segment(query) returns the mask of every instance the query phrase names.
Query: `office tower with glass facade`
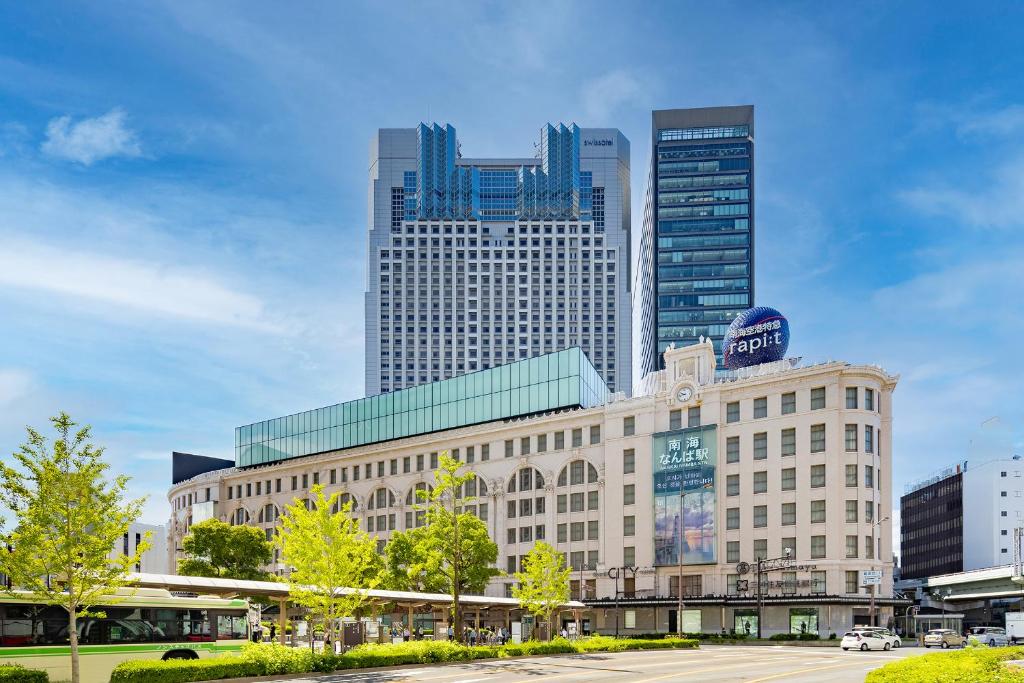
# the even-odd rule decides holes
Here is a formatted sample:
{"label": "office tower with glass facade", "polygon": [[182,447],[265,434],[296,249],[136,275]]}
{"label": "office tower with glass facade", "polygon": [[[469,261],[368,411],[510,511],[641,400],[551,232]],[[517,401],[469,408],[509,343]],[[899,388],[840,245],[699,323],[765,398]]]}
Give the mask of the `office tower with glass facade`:
{"label": "office tower with glass facade", "polygon": [[365,381],[367,394],[388,393],[571,347],[580,347],[612,390],[631,389],[630,194],[628,141],[617,129],[588,129],[565,124],[543,126],[531,156],[503,158],[464,158],[453,125],[421,124],[415,129],[380,129],[371,144],[369,174],[368,282],[365,297],[366,345]]}
{"label": "office tower with glass facade", "polygon": [[634,291],[634,379],[639,382],[647,373],[664,367],[663,352],[671,343],[677,346],[695,343],[702,336],[712,340],[719,363],[721,359],[721,342],[732,319],[743,310],[754,305],[754,114],[752,105],[693,109],[660,110],[652,113],[652,151]]}

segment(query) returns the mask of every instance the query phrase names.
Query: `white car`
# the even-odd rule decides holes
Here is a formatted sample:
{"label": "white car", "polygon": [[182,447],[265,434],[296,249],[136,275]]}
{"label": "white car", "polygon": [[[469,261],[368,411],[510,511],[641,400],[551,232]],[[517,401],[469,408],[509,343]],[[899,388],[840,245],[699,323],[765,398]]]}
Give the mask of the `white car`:
{"label": "white car", "polygon": [[869,650],[890,650],[892,646],[891,642],[876,631],[862,630],[864,631],[850,631],[845,633],[842,639],[841,644],[842,649],[846,651],[853,649],[864,651]]}
{"label": "white car", "polygon": [[971,637],[976,638],[981,644],[991,646],[1004,646],[1009,644],[1009,640],[1005,630],[1000,627],[973,627],[970,632]]}
{"label": "white car", "polygon": [[889,642],[891,648],[900,648],[902,644],[901,638],[893,632],[887,629],[879,627],[867,627],[863,628],[855,628],[853,632],[861,632],[870,631],[880,635]]}

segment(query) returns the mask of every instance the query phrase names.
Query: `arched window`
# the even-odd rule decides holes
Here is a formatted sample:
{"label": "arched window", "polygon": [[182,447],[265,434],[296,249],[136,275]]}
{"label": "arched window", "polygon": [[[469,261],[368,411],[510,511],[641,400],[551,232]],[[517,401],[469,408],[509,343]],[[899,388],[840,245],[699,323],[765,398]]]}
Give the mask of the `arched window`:
{"label": "arched window", "polygon": [[367,502],[368,509],[373,510],[380,510],[395,506],[395,496],[391,491],[385,488],[380,488],[372,493]]}
{"label": "arched window", "polygon": [[248,523],[250,518],[248,511],[244,508],[237,508],[233,514],[231,523],[234,525],[243,525]]}
{"label": "arched window", "polygon": [[432,491],[433,487],[427,484],[420,482],[415,485],[407,494],[405,501],[406,506],[411,506],[414,504],[421,504],[425,502],[421,496],[416,493],[418,491]]}
{"label": "arched window", "polygon": [[279,515],[278,510],[274,504],[269,503],[261,508],[258,519],[258,523],[263,524],[275,522]]}
{"label": "arched window", "polygon": [[599,477],[596,468],[591,464],[581,459],[571,462],[560,471],[557,481],[557,486],[562,487],[569,485],[580,485],[586,483],[596,483]]}
{"label": "arched window", "polygon": [[332,509],[332,514],[335,514],[342,509],[345,504],[351,502],[350,512],[355,513],[358,508],[358,504],[352,495],[346,492],[340,494],[336,500]]}
{"label": "arched window", "polygon": [[532,467],[525,467],[518,470],[510,479],[507,488],[507,493],[526,492],[544,488],[545,481],[540,471]]}

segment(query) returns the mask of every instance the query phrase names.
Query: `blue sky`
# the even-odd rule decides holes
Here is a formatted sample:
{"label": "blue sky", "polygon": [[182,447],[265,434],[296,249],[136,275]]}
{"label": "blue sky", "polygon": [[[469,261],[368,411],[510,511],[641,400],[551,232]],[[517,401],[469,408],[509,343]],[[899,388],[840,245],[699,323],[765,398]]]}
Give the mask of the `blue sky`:
{"label": "blue sky", "polygon": [[60,408],[91,424],[116,467],[132,475],[136,492],[151,495],[145,519],[164,522],[171,449],[230,457],[235,425],[361,396],[368,142],[376,127],[409,127],[424,119],[453,123],[468,156],[527,155],[541,125],[549,121],[620,127],[632,143],[634,224],[639,224],[652,109],[753,103],[757,119],[758,303],[776,306],[791,319],[793,355],[879,364],[902,377],[895,395],[894,490],[955,460],[1023,450],[1020,342],[1024,331],[1024,57],[1019,34],[1024,12],[1007,4],[859,3],[854,8],[835,3],[331,3],[175,2],[14,3],[0,11],[0,451],[15,450],[27,424],[39,425]]}

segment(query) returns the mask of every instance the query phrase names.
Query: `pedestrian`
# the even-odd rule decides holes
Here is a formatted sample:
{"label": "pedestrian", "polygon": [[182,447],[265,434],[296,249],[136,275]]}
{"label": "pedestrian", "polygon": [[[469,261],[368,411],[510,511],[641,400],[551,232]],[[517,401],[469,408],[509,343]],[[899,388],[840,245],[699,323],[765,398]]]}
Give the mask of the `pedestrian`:
{"label": "pedestrian", "polygon": [[447,631],[448,639],[450,642],[454,640],[454,629],[452,625],[449,625]]}
{"label": "pedestrian", "polygon": [[274,643],[276,636],[276,623],[271,623],[269,635],[270,635],[270,641]]}
{"label": "pedestrian", "polygon": [[563,626],[561,630],[560,635],[563,639],[567,639],[568,637],[568,633],[567,629]]}

